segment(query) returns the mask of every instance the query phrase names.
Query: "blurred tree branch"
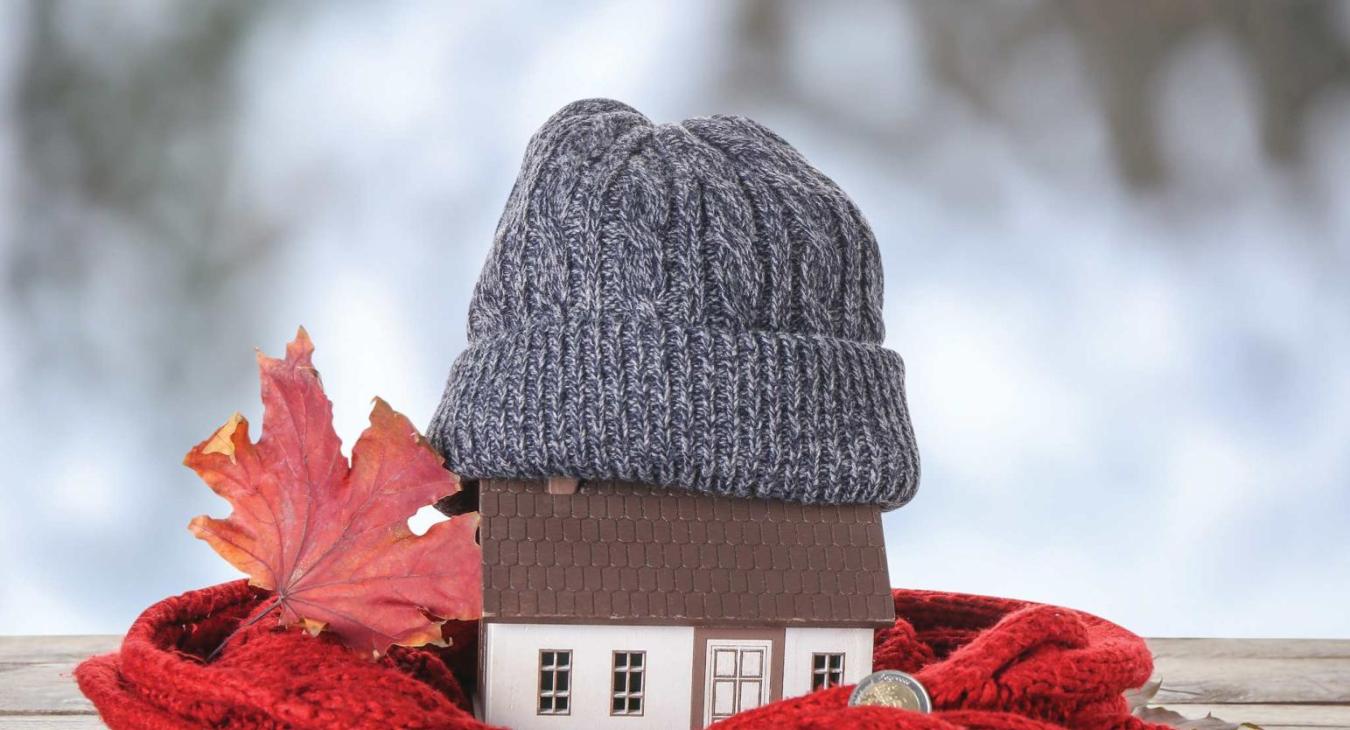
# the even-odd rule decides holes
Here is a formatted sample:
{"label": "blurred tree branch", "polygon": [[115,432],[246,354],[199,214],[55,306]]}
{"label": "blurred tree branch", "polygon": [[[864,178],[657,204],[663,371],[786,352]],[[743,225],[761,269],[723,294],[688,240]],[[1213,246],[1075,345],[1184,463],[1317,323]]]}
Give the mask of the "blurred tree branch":
{"label": "blurred tree branch", "polygon": [[156,9],[158,32],[103,27],[119,16],[116,7],[100,8],[83,3],[39,0],[30,4],[26,48],[21,60],[17,108],[21,169],[19,220],[14,222],[4,293],[17,313],[16,323],[33,345],[19,350],[36,361],[80,359],[94,374],[107,367],[87,320],[89,292],[101,276],[100,261],[114,260],[154,273],[156,285],[168,290],[169,297],[142,312],[125,312],[126,331],[117,334],[132,343],[193,360],[157,363],[166,371],[148,375],[158,388],[200,365],[189,347],[172,346],[171,341],[240,314],[220,307],[224,285],[238,270],[254,265],[271,240],[264,226],[219,225],[229,213],[234,99],[234,61],[262,6],[252,3],[177,3]]}
{"label": "blurred tree branch", "polygon": [[[1297,0],[1279,3],[1262,0],[1144,0],[1118,3],[1110,0],[1039,0],[1017,3],[955,2],[951,0],[914,0],[904,3],[918,27],[929,74],[941,86],[967,100],[976,110],[997,120],[1004,116],[995,93],[1019,51],[1053,33],[1069,33],[1084,63],[1102,109],[1119,172],[1132,186],[1145,187],[1166,183],[1169,172],[1157,139],[1157,80],[1178,49],[1200,31],[1214,31],[1232,38],[1256,84],[1262,148],[1276,162],[1294,164],[1301,161],[1306,115],[1319,95],[1350,82],[1350,40],[1337,34],[1335,0]],[[736,43],[744,60],[726,80],[730,96],[767,97],[808,112],[823,124],[903,153],[933,131],[922,129],[925,119],[897,120],[891,125],[879,125],[852,111],[813,97],[813,90],[792,83],[783,73],[794,50],[784,28],[804,5],[770,0],[748,0],[740,6]]]}

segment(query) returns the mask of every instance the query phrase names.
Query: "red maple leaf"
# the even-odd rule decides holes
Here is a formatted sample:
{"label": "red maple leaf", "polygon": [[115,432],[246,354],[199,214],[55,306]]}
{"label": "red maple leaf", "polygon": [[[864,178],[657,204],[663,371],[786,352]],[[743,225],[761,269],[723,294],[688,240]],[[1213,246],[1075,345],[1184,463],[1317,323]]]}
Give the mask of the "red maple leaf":
{"label": "red maple leaf", "polygon": [[208,439],[190,450],[184,461],[234,507],[225,520],[199,515],[188,527],[259,587],[274,591],[281,624],[331,630],[352,648],[380,653],[393,644],[415,646],[439,640],[444,619],[475,619],[481,614],[481,558],[476,538],[477,514],[466,514],[433,525],[422,537],[412,533],[405,521],[419,509],[459,490],[458,478],[442,467],[442,460],[404,416],[376,397],[368,426],[355,444],[349,465],[332,425],[332,408],[312,363],[313,344],[302,327],[281,361],[258,354],[264,409],[262,436],[256,444],[250,442],[247,421],[237,413]]}

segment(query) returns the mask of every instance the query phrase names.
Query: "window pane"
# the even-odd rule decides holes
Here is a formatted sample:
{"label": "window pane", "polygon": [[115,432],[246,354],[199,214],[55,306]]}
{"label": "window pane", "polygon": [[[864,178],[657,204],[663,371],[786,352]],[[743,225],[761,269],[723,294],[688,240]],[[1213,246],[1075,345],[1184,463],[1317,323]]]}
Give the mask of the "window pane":
{"label": "window pane", "polygon": [[642,709],[641,704],[641,698],[628,698],[628,712],[636,714],[641,713]]}
{"label": "window pane", "polygon": [[639,652],[631,654],[630,665],[635,668],[639,668],[643,666],[644,657],[644,653]]}
{"label": "window pane", "polygon": [[737,653],[735,650],[727,649],[716,649],[714,652],[714,674],[718,677],[734,677],[735,673]]}
{"label": "window pane", "polygon": [[759,707],[761,703],[761,683],[758,681],[742,681],[740,684],[740,695],[737,707],[737,711],[743,711]]}
{"label": "window pane", "polygon": [[560,713],[568,711],[568,699],[566,696],[556,697],[555,706],[556,711]]}
{"label": "window pane", "polygon": [[544,713],[551,712],[553,707],[553,698],[550,696],[541,696],[539,699],[539,712]]}
{"label": "window pane", "polygon": [[561,651],[557,653],[557,665],[558,669],[563,670],[570,668],[571,651]]}
{"label": "window pane", "polygon": [[762,676],[762,671],[763,651],[759,649],[744,649],[741,653],[740,673],[742,677],[751,677],[758,678]]}
{"label": "window pane", "polygon": [[734,702],[735,694],[735,682],[731,680],[715,680],[713,686],[713,699],[712,704],[713,714],[727,716],[733,714],[736,710]]}
{"label": "window pane", "polygon": [[835,654],[830,656],[830,665],[831,669],[837,670],[841,668],[843,663],[843,654]]}
{"label": "window pane", "polygon": [[568,690],[570,672],[561,670],[557,673],[557,689],[560,691],[564,691]]}
{"label": "window pane", "polygon": [[541,666],[545,667],[549,667],[553,665],[555,661],[555,656],[554,652],[545,651],[541,653]]}
{"label": "window pane", "polygon": [[813,657],[813,668],[817,670],[823,669],[825,666],[825,662],[826,658],[825,655],[819,654],[814,654]]}
{"label": "window pane", "polygon": [[642,678],[643,674],[640,672],[634,672],[629,674],[628,681],[628,692],[640,692],[642,688]]}
{"label": "window pane", "polygon": [[625,711],[625,701],[622,697],[617,697],[613,699],[612,706],[612,712],[621,712]]}
{"label": "window pane", "polygon": [[628,654],[623,652],[616,652],[614,655],[614,669],[622,669],[628,667]]}
{"label": "window pane", "polygon": [[540,674],[540,687],[541,691],[551,691],[553,688],[553,672],[548,670],[543,670]]}

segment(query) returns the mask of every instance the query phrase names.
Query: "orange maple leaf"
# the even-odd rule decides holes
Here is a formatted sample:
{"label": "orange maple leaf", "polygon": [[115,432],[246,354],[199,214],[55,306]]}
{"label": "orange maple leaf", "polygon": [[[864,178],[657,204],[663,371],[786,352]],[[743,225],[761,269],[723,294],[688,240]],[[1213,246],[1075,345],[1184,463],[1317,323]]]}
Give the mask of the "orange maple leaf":
{"label": "orange maple leaf", "polygon": [[439,640],[444,619],[472,620],[481,614],[481,558],[476,538],[477,514],[462,515],[434,525],[420,537],[411,532],[405,521],[419,509],[459,490],[458,478],[442,466],[442,460],[404,416],[376,397],[368,428],[358,437],[349,465],[332,425],[332,408],[311,361],[314,346],[302,327],[281,361],[258,354],[264,409],[262,436],[255,445],[249,438],[247,420],[236,413],[219,430],[188,453],[184,462],[232,505],[233,513],[224,521],[201,515],[190,522],[189,529],[248,577],[253,585],[274,591],[282,625],[303,624],[312,631],[327,627],[353,648],[381,653],[392,644],[415,646]]}

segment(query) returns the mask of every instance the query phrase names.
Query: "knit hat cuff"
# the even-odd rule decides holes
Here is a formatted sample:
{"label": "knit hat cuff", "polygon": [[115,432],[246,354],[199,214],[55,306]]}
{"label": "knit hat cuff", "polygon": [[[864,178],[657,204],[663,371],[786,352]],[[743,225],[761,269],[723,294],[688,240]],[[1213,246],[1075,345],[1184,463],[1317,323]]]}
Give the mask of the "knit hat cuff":
{"label": "knit hat cuff", "polygon": [[873,503],[892,509],[910,500],[918,484],[919,464],[903,389],[904,365],[899,355],[880,346],[825,336],[737,330],[618,318],[583,322],[535,322],[501,336],[473,343],[453,364],[445,395],[429,429],[429,437],[446,458],[448,467],[465,477],[621,479],[727,495],[812,502]]}

